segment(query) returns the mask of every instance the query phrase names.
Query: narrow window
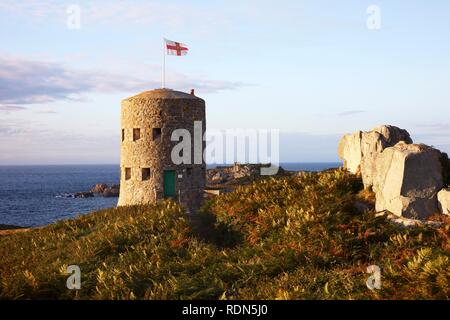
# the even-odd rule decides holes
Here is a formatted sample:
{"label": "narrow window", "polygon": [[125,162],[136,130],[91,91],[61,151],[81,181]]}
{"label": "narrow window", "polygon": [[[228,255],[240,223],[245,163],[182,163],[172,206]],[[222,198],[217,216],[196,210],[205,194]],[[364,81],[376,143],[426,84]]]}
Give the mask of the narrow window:
{"label": "narrow window", "polygon": [[125,180],[130,180],[131,178],[131,168],[125,168]]}
{"label": "narrow window", "polygon": [[150,179],[150,168],[142,168],[142,181],[146,181]]}
{"label": "narrow window", "polygon": [[162,131],[161,132],[161,128],[153,128],[152,131],[152,138],[153,140],[157,140],[160,139]]}
{"label": "narrow window", "polygon": [[140,129],[138,128],[134,128],[133,131],[133,141],[136,141],[140,139]]}
{"label": "narrow window", "polygon": [[122,143],[125,139],[125,129],[122,129]]}

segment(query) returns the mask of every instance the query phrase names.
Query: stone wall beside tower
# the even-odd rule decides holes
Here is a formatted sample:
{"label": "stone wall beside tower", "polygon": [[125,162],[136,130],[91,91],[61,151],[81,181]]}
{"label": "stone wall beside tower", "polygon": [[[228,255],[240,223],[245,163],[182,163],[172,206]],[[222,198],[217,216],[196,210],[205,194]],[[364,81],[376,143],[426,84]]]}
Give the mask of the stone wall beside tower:
{"label": "stone wall beside tower", "polygon": [[[206,130],[205,101],[194,95],[167,89],[155,89],[129,98],[122,101],[121,116],[121,170],[119,206],[147,204],[166,198],[172,198],[191,211],[195,210],[201,205],[205,183],[206,166],[202,157],[201,164],[194,164],[194,121],[202,121],[202,135]],[[172,132],[177,129],[185,129],[189,131],[191,136],[191,164],[174,164],[171,158],[172,148],[180,142],[171,140]],[[202,155],[205,148],[205,142],[201,138],[201,147]]]}

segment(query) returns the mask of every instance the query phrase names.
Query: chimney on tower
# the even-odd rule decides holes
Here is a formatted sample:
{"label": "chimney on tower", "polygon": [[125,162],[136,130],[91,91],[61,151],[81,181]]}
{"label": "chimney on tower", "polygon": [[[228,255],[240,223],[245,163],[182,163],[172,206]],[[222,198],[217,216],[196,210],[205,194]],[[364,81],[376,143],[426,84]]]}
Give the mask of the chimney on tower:
{"label": "chimney on tower", "polygon": [[190,94],[193,95],[195,95],[195,90],[193,89],[192,88]]}

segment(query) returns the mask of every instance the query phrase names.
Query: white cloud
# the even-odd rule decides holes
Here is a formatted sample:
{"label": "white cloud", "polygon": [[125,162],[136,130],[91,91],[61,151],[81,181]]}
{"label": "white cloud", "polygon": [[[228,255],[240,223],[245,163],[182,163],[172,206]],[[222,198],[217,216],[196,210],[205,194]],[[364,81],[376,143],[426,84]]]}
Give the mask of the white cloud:
{"label": "white cloud", "polygon": [[350,110],[348,111],[344,111],[337,114],[338,116],[342,117],[354,115],[364,113],[367,111],[363,110]]}
{"label": "white cloud", "polygon": [[22,106],[12,105],[0,104],[0,111],[2,111],[8,113],[17,111],[21,111],[26,110],[26,108]]}
{"label": "white cloud", "polygon": [[[128,75],[115,74],[99,70],[74,70],[67,68],[62,64],[29,60],[11,57],[0,57],[0,110],[8,111],[21,110],[20,105],[49,103],[59,100],[82,100],[86,94],[91,93],[135,92],[160,87],[159,77],[160,71],[158,66],[151,69],[153,76],[150,80],[146,80]],[[219,81],[204,79],[195,79],[179,73],[174,73],[170,84],[177,88],[195,88],[204,93],[216,92],[222,90],[229,90],[236,89],[245,85],[241,82]]]}
{"label": "white cloud", "polygon": [[46,127],[45,124],[33,121],[27,121],[23,119],[13,119],[0,119],[0,165],[23,164],[72,164],[95,163],[118,163],[119,157],[119,134],[114,135],[108,133],[92,135],[80,133],[71,133]]}

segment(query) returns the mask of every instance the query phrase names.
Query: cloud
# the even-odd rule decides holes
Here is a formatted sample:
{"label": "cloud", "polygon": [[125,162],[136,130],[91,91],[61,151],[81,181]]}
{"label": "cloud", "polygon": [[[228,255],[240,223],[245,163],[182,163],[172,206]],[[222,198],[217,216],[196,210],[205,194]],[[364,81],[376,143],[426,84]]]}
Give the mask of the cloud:
{"label": "cloud", "polygon": [[346,111],[338,113],[337,115],[341,117],[349,116],[357,114],[363,113],[367,112],[364,110],[348,110],[350,111]]}
{"label": "cloud", "polygon": [[1,148],[0,157],[0,165],[35,164],[63,164],[92,163],[118,163],[120,146],[119,143],[119,133],[115,134],[111,134],[111,132],[101,132],[98,134],[67,132],[63,130],[50,128],[44,123],[17,118],[0,119],[0,144]]}
{"label": "cloud", "polygon": [[42,117],[33,117],[28,119],[24,117],[15,116],[3,116],[0,112],[0,165],[21,165],[44,164],[69,164],[118,163],[120,151],[120,139],[118,129],[91,128],[79,131],[72,130],[63,124],[55,127],[50,124]]}
{"label": "cloud", "polygon": [[22,106],[12,105],[6,105],[0,104],[0,111],[8,113],[16,111],[21,111],[26,110],[26,108]]}
{"label": "cloud", "polygon": [[[153,67],[153,72],[155,76],[153,80],[146,80],[128,75],[115,74],[99,70],[71,70],[61,64],[49,62],[35,61],[12,57],[0,57],[0,102],[1,110],[12,111],[22,110],[22,105],[48,103],[60,100],[74,100],[79,101],[84,99],[84,95],[90,93],[103,93],[136,92],[160,87],[159,77],[159,67]],[[195,88],[204,93],[210,93],[225,90],[232,90],[246,85],[240,82],[220,81],[191,78],[179,73],[174,75],[174,79],[170,83],[177,88]]]}
{"label": "cloud", "polygon": [[35,111],[35,113],[44,114],[56,114],[57,112],[53,110],[47,109],[45,110],[39,110]]}

